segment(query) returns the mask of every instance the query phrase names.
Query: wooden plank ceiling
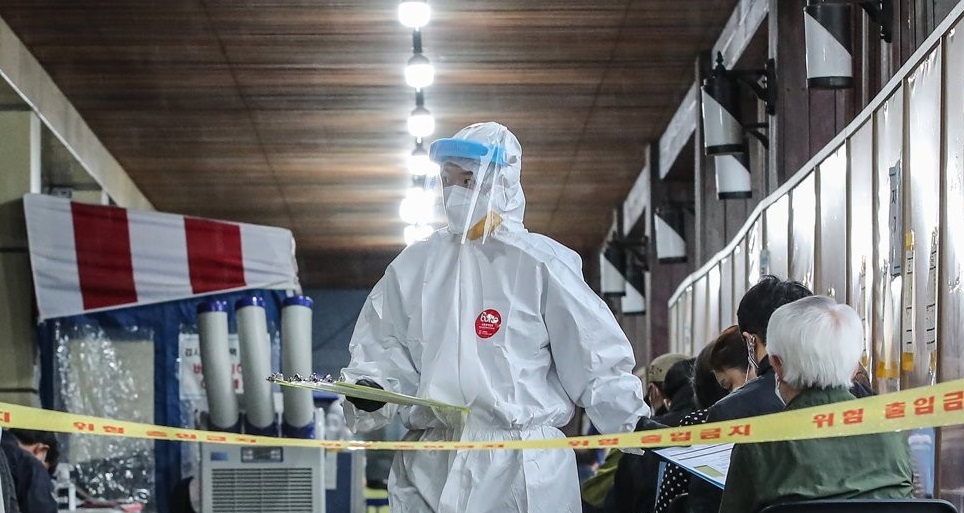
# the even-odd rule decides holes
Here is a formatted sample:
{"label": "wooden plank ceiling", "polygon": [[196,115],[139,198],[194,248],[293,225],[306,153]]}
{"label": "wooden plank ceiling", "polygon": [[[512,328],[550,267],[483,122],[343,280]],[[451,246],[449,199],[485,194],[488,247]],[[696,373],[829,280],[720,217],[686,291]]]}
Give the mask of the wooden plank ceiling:
{"label": "wooden plank ceiling", "polygon": [[[395,0],[175,0],[147,2],[142,0],[2,0],[0,15],[25,43],[158,210],[291,228],[295,235],[303,281],[312,286],[371,285],[403,245],[397,207],[410,183],[404,159],[414,146],[405,124],[415,94],[404,84],[403,66],[411,54],[411,32],[397,23]],[[538,2],[515,0],[432,0],[433,20],[422,32],[426,56],[436,65],[436,83],[425,91],[426,106],[437,118],[435,137],[444,137],[475,121],[496,120],[508,126],[521,140],[524,152],[523,183],[527,198],[527,226],[583,251],[600,243],[611,221],[612,209],[622,202],[644,162],[643,145],[659,136],[692,80],[695,56],[714,42],[737,0],[551,0]]]}

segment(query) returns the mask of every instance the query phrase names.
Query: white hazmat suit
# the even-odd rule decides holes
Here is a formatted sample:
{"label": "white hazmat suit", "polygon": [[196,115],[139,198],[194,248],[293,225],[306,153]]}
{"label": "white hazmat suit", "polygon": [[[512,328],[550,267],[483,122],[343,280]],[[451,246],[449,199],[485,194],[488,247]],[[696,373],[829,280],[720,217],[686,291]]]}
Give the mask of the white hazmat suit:
{"label": "white hazmat suit", "polygon": [[[579,255],[551,239],[526,231],[522,223],[525,201],[520,183],[521,147],[513,134],[497,122],[468,126],[451,139],[436,141],[431,151],[438,164],[475,162],[474,177],[470,196],[447,186],[444,193],[450,226],[407,248],[392,262],[365,302],[350,343],[351,363],[341,372],[346,380],[368,379],[391,391],[470,407],[470,412],[464,420],[420,406],[400,407],[390,404],[370,413],[346,403],[346,416],[351,430],[368,431],[385,425],[398,413],[409,432],[405,439],[425,441],[454,440],[492,441],[560,438],[577,405],[584,407],[595,425],[604,433],[629,432],[649,410],[643,400],[640,380],[631,373],[634,363],[631,347],[607,306],[583,281]],[[389,485],[392,512],[482,513],[487,512],[578,512],[582,510],[573,450],[496,450],[396,452]],[[460,159],[444,151],[446,141],[460,152],[459,139],[471,148],[486,147],[489,153]],[[486,210],[498,214],[480,237],[468,228],[486,215]]]}

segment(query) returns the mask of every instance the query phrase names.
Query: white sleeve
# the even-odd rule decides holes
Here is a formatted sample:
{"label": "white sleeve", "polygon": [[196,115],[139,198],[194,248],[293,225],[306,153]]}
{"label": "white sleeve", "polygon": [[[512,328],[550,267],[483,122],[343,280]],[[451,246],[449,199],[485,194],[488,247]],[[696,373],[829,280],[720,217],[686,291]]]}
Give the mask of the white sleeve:
{"label": "white sleeve", "polygon": [[643,400],[641,381],[631,373],[635,363],[631,346],[606,304],[590,289],[581,276],[559,266],[547,268],[544,320],[549,334],[550,347],[557,372],[567,393],[578,406],[585,408],[591,420],[603,434],[633,431],[639,418],[649,414],[649,409]]}
{"label": "white sleeve", "polygon": [[[350,383],[365,378],[377,383],[388,391],[415,396],[418,387],[419,375],[404,339],[404,331],[401,330],[403,311],[396,283],[387,273],[375,286],[366,300],[358,319],[350,342],[351,362],[340,374]],[[398,405],[387,404],[375,412],[365,412],[346,401],[344,409],[348,427],[354,432],[366,432],[386,426],[391,422],[398,410]]]}

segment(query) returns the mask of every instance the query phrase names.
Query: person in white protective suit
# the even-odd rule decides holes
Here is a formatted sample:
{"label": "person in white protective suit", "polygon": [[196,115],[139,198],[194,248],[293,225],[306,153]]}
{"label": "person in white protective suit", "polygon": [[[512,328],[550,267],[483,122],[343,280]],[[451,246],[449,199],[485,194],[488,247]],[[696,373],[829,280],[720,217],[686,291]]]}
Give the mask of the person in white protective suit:
{"label": "person in white protective suit", "polygon": [[[562,438],[560,427],[569,423],[577,405],[583,407],[602,433],[631,432],[640,417],[650,413],[643,400],[640,380],[631,373],[635,363],[630,345],[605,303],[583,282],[580,256],[552,239],[528,232],[523,225],[525,201],[520,182],[521,146],[507,127],[492,122],[471,125],[448,139],[436,140],[430,147],[430,158],[441,166],[444,205],[450,226],[405,249],[390,265],[365,302],[350,343],[351,363],[342,372],[344,380],[471,408],[466,417],[419,406],[406,407],[350,398],[345,408],[349,428],[357,432],[381,428],[398,413],[408,431],[406,441],[494,441]],[[396,452],[389,482],[391,511],[455,513],[510,512],[580,512],[581,507],[575,458],[572,450],[495,450]]]}

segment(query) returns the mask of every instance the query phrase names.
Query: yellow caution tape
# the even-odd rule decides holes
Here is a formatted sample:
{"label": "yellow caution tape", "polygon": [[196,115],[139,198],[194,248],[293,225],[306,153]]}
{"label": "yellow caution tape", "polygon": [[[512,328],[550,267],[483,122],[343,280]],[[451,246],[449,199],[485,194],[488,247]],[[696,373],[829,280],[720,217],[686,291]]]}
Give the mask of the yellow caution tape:
{"label": "yellow caution tape", "polygon": [[718,423],[629,433],[542,440],[512,440],[492,442],[463,441],[444,442],[331,441],[265,437],[175,428],[107,419],[0,403],[0,427],[35,429],[66,433],[114,436],[163,440],[252,445],[317,447],[331,449],[407,450],[464,450],[665,447],[712,443],[746,443],[849,436],[953,425],[964,423],[964,379],[920,388],[822,406]]}

